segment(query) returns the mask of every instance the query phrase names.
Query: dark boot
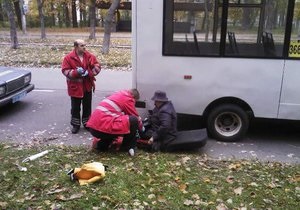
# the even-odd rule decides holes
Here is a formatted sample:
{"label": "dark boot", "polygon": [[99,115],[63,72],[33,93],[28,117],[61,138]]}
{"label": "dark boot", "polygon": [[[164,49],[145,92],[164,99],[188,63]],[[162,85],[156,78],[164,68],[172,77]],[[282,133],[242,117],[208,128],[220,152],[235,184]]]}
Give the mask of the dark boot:
{"label": "dark boot", "polygon": [[80,128],[80,126],[73,126],[71,130],[72,134],[74,134],[78,133],[78,132]]}

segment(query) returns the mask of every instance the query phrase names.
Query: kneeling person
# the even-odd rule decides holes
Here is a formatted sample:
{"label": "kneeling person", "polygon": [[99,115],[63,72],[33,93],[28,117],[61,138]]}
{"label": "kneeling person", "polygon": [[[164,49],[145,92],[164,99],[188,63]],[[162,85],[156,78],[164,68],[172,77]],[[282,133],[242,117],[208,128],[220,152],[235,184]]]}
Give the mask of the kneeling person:
{"label": "kneeling person", "polygon": [[121,150],[127,150],[131,156],[134,156],[134,150],[136,146],[137,136],[139,128],[142,128],[142,123],[135,107],[135,103],[139,98],[139,92],[135,88],[130,90],[124,90],[117,92],[102,100],[92,114],[87,124],[90,132],[94,137],[101,139],[98,143],[97,148],[101,151],[107,150],[112,141],[119,136],[123,136],[123,141],[121,146]]}
{"label": "kneeling person", "polygon": [[177,115],[172,102],[168,100],[166,93],[159,90],[155,92],[153,97],[151,98],[154,102],[155,107],[152,111],[152,114],[148,116],[149,121],[149,125],[146,129],[146,131],[140,134],[142,139],[148,140],[148,143],[153,151],[165,151],[169,143],[176,139],[177,133]]}

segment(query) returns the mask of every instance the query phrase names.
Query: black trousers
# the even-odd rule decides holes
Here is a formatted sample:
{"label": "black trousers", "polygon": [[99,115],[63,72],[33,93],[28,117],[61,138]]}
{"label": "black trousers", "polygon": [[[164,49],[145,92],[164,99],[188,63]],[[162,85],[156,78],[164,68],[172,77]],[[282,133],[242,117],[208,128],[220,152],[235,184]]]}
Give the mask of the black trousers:
{"label": "black trousers", "polygon": [[[91,114],[92,104],[92,92],[85,92],[83,98],[81,98],[71,97],[71,125],[80,127],[81,123],[85,126]],[[82,118],[81,115],[81,104],[82,106]]]}
{"label": "black trousers", "polygon": [[[123,141],[121,146],[121,150],[126,151],[130,149],[131,148],[135,148],[138,136],[138,118],[135,116],[129,116],[130,129],[130,133],[128,134],[124,134],[123,137]],[[101,139],[98,143],[97,145],[97,149],[101,151],[105,151],[108,150],[109,146],[115,138],[122,135],[111,134],[98,131],[91,128],[89,128],[90,133],[95,137]]]}

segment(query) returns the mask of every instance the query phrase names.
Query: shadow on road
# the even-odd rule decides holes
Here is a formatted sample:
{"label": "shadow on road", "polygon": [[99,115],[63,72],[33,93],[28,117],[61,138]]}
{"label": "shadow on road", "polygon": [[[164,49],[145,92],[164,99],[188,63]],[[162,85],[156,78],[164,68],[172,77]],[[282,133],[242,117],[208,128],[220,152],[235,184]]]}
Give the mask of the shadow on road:
{"label": "shadow on road", "polygon": [[28,109],[31,105],[30,101],[29,103],[25,101],[19,101],[16,103],[12,103],[8,104],[1,107],[0,108],[0,121],[5,121],[5,120],[14,116],[19,113],[24,112],[22,111]]}
{"label": "shadow on road", "polygon": [[299,142],[300,145],[300,122],[298,121],[278,120],[260,119],[256,119],[251,122],[249,129],[248,135],[247,136],[252,139],[268,139],[274,141],[291,140],[295,140]]}

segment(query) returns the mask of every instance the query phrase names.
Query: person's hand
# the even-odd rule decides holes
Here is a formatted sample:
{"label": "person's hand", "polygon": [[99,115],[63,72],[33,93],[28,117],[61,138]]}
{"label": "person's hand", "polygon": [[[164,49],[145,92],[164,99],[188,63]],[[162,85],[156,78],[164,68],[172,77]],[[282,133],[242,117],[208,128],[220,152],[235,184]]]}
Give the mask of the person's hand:
{"label": "person's hand", "polygon": [[84,77],[88,75],[88,71],[86,69],[82,75],[81,73],[82,77]]}
{"label": "person's hand", "polygon": [[150,145],[153,144],[154,139],[153,138],[152,136],[148,141],[149,146]]}
{"label": "person's hand", "polygon": [[81,75],[83,75],[85,72],[85,70],[81,67],[77,67],[77,73]]}

